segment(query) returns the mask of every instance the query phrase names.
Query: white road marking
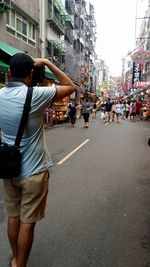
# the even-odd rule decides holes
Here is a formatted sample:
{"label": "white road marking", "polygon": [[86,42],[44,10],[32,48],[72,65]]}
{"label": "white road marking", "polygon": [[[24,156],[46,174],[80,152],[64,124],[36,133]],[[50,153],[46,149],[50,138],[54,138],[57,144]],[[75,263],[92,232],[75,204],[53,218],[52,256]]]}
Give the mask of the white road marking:
{"label": "white road marking", "polygon": [[86,140],[71,152],[60,161],[56,164],[58,165],[61,165],[63,163],[76,152],[83,146],[88,142],[90,141],[90,139],[86,139]]}

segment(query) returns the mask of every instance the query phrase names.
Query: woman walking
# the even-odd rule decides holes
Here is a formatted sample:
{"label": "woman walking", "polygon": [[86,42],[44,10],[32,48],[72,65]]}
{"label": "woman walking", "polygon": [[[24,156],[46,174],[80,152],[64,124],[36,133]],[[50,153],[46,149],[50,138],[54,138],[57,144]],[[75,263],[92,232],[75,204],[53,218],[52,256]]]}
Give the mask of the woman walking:
{"label": "woman walking", "polygon": [[120,119],[121,109],[121,105],[119,101],[117,101],[116,104],[116,113],[117,123],[120,123]]}
{"label": "woman walking", "polygon": [[131,121],[136,122],[136,102],[137,101],[133,100],[132,101],[130,104],[130,121],[133,120]]}
{"label": "woman walking", "polygon": [[115,99],[112,103],[112,109],[111,107],[112,115],[112,121],[113,123],[115,118],[116,112],[116,103]]}
{"label": "woman walking", "polygon": [[88,128],[89,126],[89,119],[91,107],[90,103],[88,99],[84,99],[84,101],[82,105],[82,110],[84,121],[84,125],[85,123],[84,128]]}
{"label": "woman walking", "polygon": [[71,126],[74,127],[75,127],[76,117],[76,109],[77,105],[75,104],[75,100],[71,100],[68,106],[69,112],[68,110],[68,114],[70,118]]}

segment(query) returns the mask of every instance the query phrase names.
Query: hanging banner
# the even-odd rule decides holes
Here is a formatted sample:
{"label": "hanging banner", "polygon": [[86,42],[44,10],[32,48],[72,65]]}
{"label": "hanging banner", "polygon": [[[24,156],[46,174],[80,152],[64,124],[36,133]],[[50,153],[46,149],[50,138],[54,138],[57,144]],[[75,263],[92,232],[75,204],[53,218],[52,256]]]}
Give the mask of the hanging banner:
{"label": "hanging banner", "polygon": [[143,64],[147,62],[150,62],[150,51],[146,50],[141,50],[136,52],[131,56],[131,57],[133,61],[134,62],[139,64]]}
{"label": "hanging banner", "polygon": [[141,76],[142,70],[142,64],[140,64],[133,62],[133,66],[132,81],[132,88],[136,88],[137,87],[139,82],[141,81],[141,78],[142,74]]}

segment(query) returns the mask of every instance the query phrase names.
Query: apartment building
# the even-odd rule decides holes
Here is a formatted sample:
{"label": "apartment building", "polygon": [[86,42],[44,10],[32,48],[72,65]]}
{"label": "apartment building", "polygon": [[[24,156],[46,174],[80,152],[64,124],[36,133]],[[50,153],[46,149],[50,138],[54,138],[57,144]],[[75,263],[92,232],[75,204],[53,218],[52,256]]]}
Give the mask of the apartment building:
{"label": "apartment building", "polygon": [[35,57],[39,54],[39,48],[40,50],[39,43],[39,9],[37,0],[29,1],[21,1],[17,0],[13,1],[7,0],[1,0],[0,3],[0,41],[25,52],[30,54]]}
{"label": "apartment building", "polygon": [[[144,50],[145,51],[150,51],[150,0],[148,2],[148,3],[144,16],[139,19],[140,18],[136,18],[140,24],[140,28],[139,25],[136,20],[136,33],[138,29],[138,35],[136,36],[136,40],[135,47],[134,51],[129,52],[123,59],[122,62],[122,88],[125,94],[128,94],[132,91],[130,90],[135,90],[136,92],[136,88],[132,88],[133,65],[132,55],[135,52]],[[145,82],[150,81],[150,62],[146,62],[140,66],[140,72],[142,69],[142,75],[141,79]]]}
{"label": "apartment building", "polygon": [[1,24],[0,31],[0,82],[5,82],[5,74],[8,68],[8,64],[10,57],[14,54],[18,52],[24,52],[29,54],[34,57],[38,56],[40,52],[39,31],[39,8],[37,0],[29,1],[21,1],[17,0],[13,1],[7,0],[0,0],[0,26]]}
{"label": "apartment building", "polygon": [[[0,22],[1,26],[0,31],[0,71],[6,70],[9,57],[19,51],[27,53],[34,57],[40,56],[48,58],[68,75],[77,85],[77,86],[92,90],[94,85],[93,80],[93,72],[94,61],[95,31],[96,24],[94,16],[94,8],[90,3],[88,7],[86,0],[34,0],[30,1],[26,0],[22,1],[16,0],[0,0]],[[53,76],[50,74],[49,79]],[[45,71],[49,74],[48,70]]]}

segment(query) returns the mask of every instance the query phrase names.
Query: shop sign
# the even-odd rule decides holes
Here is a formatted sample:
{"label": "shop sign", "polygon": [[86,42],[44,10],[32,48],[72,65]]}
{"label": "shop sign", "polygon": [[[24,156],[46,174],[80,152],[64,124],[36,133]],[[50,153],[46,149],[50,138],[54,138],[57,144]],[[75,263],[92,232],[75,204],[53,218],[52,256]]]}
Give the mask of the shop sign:
{"label": "shop sign", "polygon": [[132,86],[133,88],[137,87],[137,83],[141,81],[141,75],[142,65],[137,63],[133,62],[133,66],[132,81]]}
{"label": "shop sign", "polygon": [[143,81],[139,81],[141,82],[137,82],[137,84],[136,84],[138,88],[141,87],[141,88],[145,87],[150,86],[150,81],[145,82]]}
{"label": "shop sign", "polygon": [[103,82],[102,88],[103,87],[105,89],[109,89],[109,85],[108,82]]}
{"label": "shop sign", "polygon": [[143,64],[150,61],[150,51],[146,50],[141,50],[136,52],[131,56],[133,61],[134,62],[139,64]]}

